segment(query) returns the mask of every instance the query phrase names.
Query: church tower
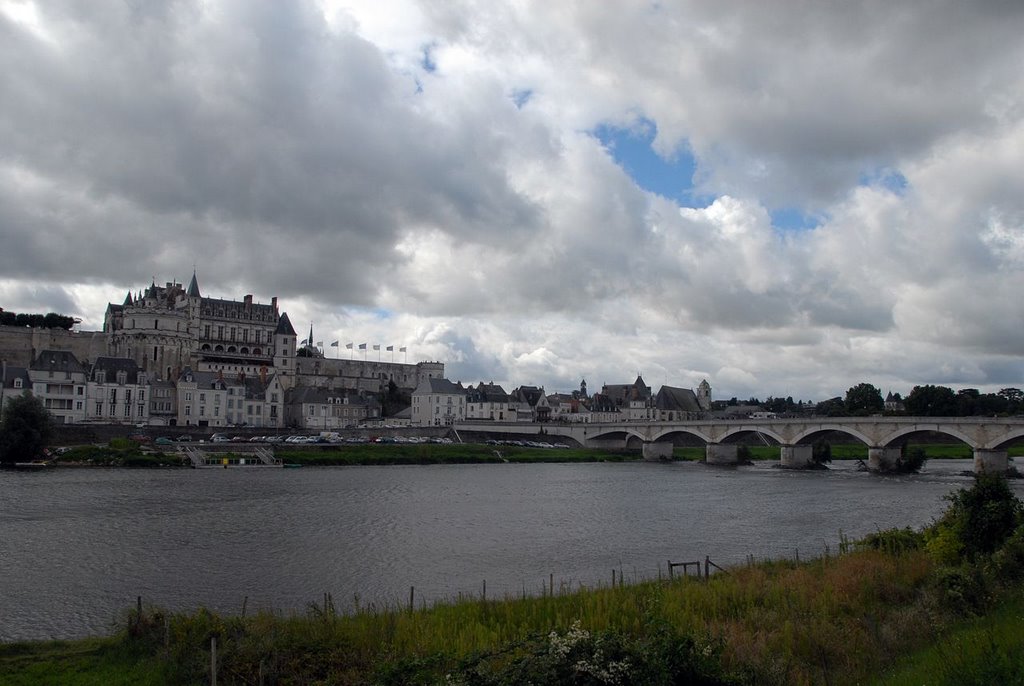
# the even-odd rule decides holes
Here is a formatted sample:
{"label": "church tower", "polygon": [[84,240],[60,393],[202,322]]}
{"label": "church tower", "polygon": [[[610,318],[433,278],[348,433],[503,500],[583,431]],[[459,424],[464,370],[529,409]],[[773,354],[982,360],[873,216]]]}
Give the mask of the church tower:
{"label": "church tower", "polygon": [[711,386],[705,378],[698,387],[696,394],[699,407],[703,410],[708,411],[711,409]]}

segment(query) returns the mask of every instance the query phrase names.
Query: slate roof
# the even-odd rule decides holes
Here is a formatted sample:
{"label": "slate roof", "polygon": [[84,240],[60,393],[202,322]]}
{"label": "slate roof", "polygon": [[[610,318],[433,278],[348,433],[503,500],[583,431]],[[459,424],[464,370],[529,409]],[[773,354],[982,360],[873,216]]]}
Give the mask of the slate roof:
{"label": "slate roof", "polygon": [[467,390],[467,402],[479,402],[505,403],[509,402],[510,398],[509,394],[499,385],[491,383],[486,384],[482,382],[474,389],[471,385]]}
{"label": "slate roof", "polygon": [[606,384],[603,386],[602,393],[610,397],[617,404],[622,404],[634,400],[647,400],[652,397],[651,390],[646,384],[639,374],[635,381],[631,384],[614,384],[610,385]]}
{"label": "slate roof", "polygon": [[275,331],[275,335],[285,335],[296,336],[297,334],[294,329],[287,314],[288,313],[282,313]]}
{"label": "slate roof", "polygon": [[194,271],[190,282],[187,291],[188,296],[193,297],[201,297],[200,291],[198,285],[196,272]]}
{"label": "slate roof", "polygon": [[33,371],[61,371],[71,373],[76,373],[85,374],[85,370],[72,352],[64,351],[43,350],[39,355],[31,364],[29,369]]}
{"label": "slate roof", "polygon": [[27,368],[7,365],[3,371],[3,375],[0,379],[0,383],[4,388],[15,389],[15,379],[22,379],[22,390],[27,389],[31,389],[31,383]]}
{"label": "slate roof", "polygon": [[105,371],[105,383],[116,383],[118,373],[123,371],[126,375],[125,383],[132,384],[138,384],[138,379],[139,369],[137,364],[134,360],[125,358],[105,357],[98,357],[92,367],[92,375],[94,379],[96,370]]}
{"label": "slate roof", "polygon": [[452,383],[450,380],[442,378],[427,378],[416,389],[413,393],[418,395],[431,394],[454,395],[466,395],[466,390],[459,384]]}
{"label": "slate roof", "polygon": [[655,407],[660,410],[697,413],[702,411],[696,396],[692,390],[688,389],[666,386],[662,386],[655,399]]}
{"label": "slate roof", "polygon": [[543,389],[533,386],[521,386],[512,392],[511,397],[512,401],[526,403],[533,408],[544,394]]}

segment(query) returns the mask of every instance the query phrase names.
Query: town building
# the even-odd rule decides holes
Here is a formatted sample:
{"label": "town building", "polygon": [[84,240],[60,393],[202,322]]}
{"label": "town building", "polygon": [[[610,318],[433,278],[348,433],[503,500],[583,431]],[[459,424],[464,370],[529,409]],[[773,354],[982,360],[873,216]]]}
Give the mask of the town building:
{"label": "town building", "polygon": [[55,424],[68,424],[81,423],[86,417],[85,411],[87,374],[85,369],[71,352],[44,350],[29,364],[28,373],[32,387],[32,394],[42,402],[44,407],[49,411]]}
{"label": "town building", "polygon": [[430,378],[424,380],[411,395],[411,426],[447,426],[466,419],[467,392],[465,388],[444,378]]}

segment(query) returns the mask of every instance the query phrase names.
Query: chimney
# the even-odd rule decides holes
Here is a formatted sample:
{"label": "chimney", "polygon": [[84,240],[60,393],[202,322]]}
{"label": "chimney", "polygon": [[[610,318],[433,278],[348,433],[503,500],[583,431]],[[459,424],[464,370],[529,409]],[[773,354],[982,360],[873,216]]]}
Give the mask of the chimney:
{"label": "chimney", "polygon": [[247,307],[251,307],[253,299],[253,295],[252,294],[248,294],[244,296],[244,303]]}
{"label": "chimney", "polygon": [[265,386],[267,382],[267,368],[264,364],[260,369],[260,378],[261,384]]}
{"label": "chimney", "polygon": [[277,300],[278,300],[277,296],[273,296],[271,301],[271,305],[275,312],[276,314],[277,310]]}

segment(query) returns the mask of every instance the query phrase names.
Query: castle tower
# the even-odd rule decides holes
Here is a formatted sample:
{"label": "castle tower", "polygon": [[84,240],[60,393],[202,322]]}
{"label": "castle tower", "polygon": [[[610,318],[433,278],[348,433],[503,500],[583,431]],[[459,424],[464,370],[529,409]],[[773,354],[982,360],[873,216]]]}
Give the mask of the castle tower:
{"label": "castle tower", "polygon": [[287,313],[282,313],[274,334],[274,366],[278,374],[290,376],[295,375],[295,361],[297,342],[297,334],[291,324]]}

